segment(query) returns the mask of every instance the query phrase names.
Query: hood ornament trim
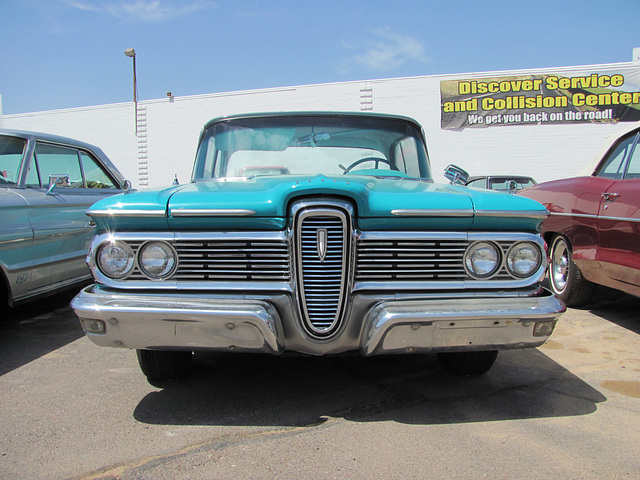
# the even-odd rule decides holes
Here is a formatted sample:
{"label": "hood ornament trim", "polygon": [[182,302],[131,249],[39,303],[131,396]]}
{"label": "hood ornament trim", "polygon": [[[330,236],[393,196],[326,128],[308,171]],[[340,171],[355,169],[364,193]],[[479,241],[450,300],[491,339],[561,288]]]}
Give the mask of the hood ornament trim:
{"label": "hood ornament trim", "polygon": [[318,229],[316,233],[317,247],[317,251],[318,257],[321,263],[323,263],[326,257],[328,244],[328,233],[326,229]]}

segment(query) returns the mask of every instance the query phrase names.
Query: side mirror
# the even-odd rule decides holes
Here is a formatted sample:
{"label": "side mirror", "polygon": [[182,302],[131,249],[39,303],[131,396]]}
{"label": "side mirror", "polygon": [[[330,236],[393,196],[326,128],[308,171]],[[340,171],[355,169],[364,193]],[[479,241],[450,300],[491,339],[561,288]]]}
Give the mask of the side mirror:
{"label": "side mirror", "polygon": [[509,192],[510,193],[514,195],[517,189],[517,182],[513,180],[509,180],[507,184],[507,188]]}
{"label": "side mirror", "polygon": [[46,195],[52,195],[56,186],[69,187],[69,176],[65,174],[53,174],[49,176],[49,183],[47,188]]}
{"label": "side mirror", "polygon": [[451,164],[445,168],[444,173],[445,178],[449,180],[450,184],[454,184],[465,185],[469,178],[469,174],[463,169],[455,165]]}
{"label": "side mirror", "polygon": [[128,180],[123,180],[121,183],[121,188],[124,192],[125,193],[129,191],[130,191],[132,186],[130,181]]}

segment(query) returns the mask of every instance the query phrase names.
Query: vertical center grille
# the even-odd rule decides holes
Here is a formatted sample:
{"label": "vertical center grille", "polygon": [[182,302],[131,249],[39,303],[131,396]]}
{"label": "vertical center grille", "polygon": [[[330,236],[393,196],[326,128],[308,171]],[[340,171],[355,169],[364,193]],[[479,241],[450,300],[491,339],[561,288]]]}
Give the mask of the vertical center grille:
{"label": "vertical center grille", "polygon": [[299,306],[307,331],[314,336],[327,337],[336,331],[339,326],[344,306],[344,294],[348,270],[348,256],[350,232],[350,218],[343,210],[317,207],[302,209],[297,215],[296,241]]}

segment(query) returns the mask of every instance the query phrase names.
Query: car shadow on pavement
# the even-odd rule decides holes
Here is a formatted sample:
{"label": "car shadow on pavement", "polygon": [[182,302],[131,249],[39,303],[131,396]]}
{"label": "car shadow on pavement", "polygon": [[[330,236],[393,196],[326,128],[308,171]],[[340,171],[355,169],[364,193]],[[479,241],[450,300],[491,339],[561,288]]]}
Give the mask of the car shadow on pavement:
{"label": "car shadow on pavement", "polygon": [[640,298],[629,295],[622,292],[598,285],[595,289],[590,302],[584,305],[583,309],[588,310],[593,314],[629,330],[640,335],[640,320],[638,313],[640,310]]}
{"label": "car shadow on pavement", "polygon": [[70,290],[59,294],[42,299],[0,312],[0,376],[29,363],[82,337],[84,333],[76,316],[69,305],[71,300],[78,291]]}
{"label": "car shadow on pavement", "polygon": [[168,384],[164,389],[151,392],[142,399],[134,411],[134,418],[142,423],[170,425],[279,426],[315,426],[331,418],[343,418],[351,421],[364,422],[389,420],[409,424],[444,424],[586,415],[594,412],[606,397],[536,349],[502,352],[490,373],[477,377],[461,377],[449,374],[440,367],[434,355],[385,356],[368,358],[346,355],[331,357],[278,357],[224,354],[208,355],[198,358],[197,368],[186,381]]}

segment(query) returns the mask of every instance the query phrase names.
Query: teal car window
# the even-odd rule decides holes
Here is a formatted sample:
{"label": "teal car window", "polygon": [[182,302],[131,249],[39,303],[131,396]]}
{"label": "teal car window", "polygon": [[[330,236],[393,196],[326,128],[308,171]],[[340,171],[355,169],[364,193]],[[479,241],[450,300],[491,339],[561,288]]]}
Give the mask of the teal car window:
{"label": "teal car window", "polygon": [[411,124],[396,119],[355,117],[289,116],[276,115],[222,120],[212,124],[206,129],[201,140],[194,169],[194,180],[213,178],[292,174],[297,175],[314,175],[319,174],[334,175],[351,174],[388,176],[397,172],[397,176],[431,179],[427,154],[420,131]]}
{"label": "teal car window", "polygon": [[97,188],[114,189],[118,188],[95,159],[85,152],[81,152],[80,157],[87,188]]}
{"label": "teal car window", "polygon": [[77,150],[69,148],[40,143],[38,143],[35,150],[37,163],[41,181],[43,186],[48,184],[48,180],[51,175],[67,175],[69,179],[68,185],[61,185],[62,188],[84,188],[84,183]]}
{"label": "teal car window", "polygon": [[26,140],[7,136],[0,136],[0,185],[10,184],[16,184],[18,181],[18,175],[20,168],[26,143]]}

